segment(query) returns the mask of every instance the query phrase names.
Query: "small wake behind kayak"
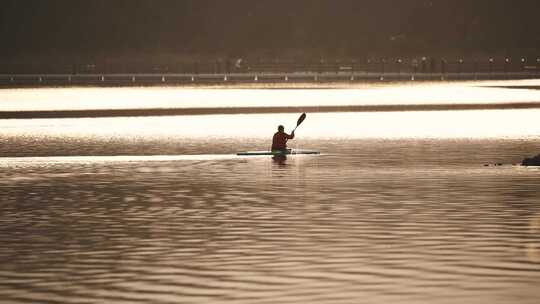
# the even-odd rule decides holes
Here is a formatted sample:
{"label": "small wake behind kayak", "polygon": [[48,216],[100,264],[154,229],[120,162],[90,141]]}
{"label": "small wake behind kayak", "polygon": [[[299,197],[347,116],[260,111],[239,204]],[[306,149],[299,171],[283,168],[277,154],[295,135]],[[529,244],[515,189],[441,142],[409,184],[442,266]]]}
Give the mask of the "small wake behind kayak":
{"label": "small wake behind kayak", "polygon": [[240,156],[268,156],[293,155],[319,155],[320,153],[319,151],[309,150],[302,150],[290,149],[292,150],[282,151],[254,151],[238,152],[237,155]]}

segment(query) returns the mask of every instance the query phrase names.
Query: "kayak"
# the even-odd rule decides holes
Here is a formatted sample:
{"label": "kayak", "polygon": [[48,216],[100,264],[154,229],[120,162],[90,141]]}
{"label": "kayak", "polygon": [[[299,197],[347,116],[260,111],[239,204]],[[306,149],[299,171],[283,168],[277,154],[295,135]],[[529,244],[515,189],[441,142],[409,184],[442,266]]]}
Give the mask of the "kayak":
{"label": "kayak", "polygon": [[293,150],[281,151],[252,151],[240,152],[236,154],[239,156],[261,156],[292,155],[319,155],[320,153],[319,151],[307,150],[299,150],[291,149]]}

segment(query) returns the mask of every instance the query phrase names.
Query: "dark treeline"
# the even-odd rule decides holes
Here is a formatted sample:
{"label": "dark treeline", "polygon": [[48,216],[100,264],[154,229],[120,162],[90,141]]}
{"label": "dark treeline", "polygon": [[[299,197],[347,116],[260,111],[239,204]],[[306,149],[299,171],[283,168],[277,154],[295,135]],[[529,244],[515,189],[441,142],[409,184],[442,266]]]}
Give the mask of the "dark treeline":
{"label": "dark treeline", "polygon": [[493,55],[537,55],[540,48],[540,27],[538,23],[540,1],[534,0],[298,0],[103,0],[82,1],[61,0],[2,0],[0,10],[1,62],[57,60],[158,60],[174,57],[251,57],[270,58],[283,57],[314,58],[322,56],[333,57],[402,56],[441,56],[450,54],[464,56]]}

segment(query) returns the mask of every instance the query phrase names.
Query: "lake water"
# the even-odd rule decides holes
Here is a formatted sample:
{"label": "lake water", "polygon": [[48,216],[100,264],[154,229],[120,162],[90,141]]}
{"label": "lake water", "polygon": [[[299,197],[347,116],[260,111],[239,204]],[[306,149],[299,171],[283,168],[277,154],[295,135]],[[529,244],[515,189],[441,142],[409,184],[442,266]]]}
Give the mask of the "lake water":
{"label": "lake water", "polygon": [[[238,157],[236,151],[267,149],[276,125],[284,124],[289,131],[300,114],[213,115],[115,118],[0,120],[0,298],[2,303],[537,303],[540,296],[540,169],[511,165],[540,152],[540,110],[526,110],[348,113],[309,113],[289,147],[322,151],[320,156],[295,156],[279,162],[267,157]],[[249,97],[267,104],[389,104],[457,102],[486,103],[540,100],[540,90],[482,87],[485,83],[394,85],[316,90],[291,89],[245,90],[206,88],[21,89],[0,91],[0,103],[8,110],[114,108],[129,107],[128,96],[140,96],[136,107],[245,106]],[[210,105],[196,99],[203,95],[214,103]],[[524,82],[504,82],[508,85],[520,85]],[[100,98],[92,108],[92,98]]]}

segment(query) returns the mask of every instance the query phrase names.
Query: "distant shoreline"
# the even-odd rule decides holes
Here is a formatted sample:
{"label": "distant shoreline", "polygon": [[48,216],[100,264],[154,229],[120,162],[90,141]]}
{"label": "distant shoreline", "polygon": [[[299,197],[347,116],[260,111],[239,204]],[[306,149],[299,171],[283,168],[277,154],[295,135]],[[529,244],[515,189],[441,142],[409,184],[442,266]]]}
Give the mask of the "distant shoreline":
{"label": "distant shoreline", "polygon": [[238,86],[247,85],[255,87],[259,86],[263,87],[273,85],[284,86],[304,84],[308,86],[330,86],[337,84],[385,83],[392,82],[422,82],[429,81],[434,82],[457,81],[508,80],[539,79],[540,73],[536,72],[490,73],[418,73],[414,74],[408,73],[371,73],[363,72],[347,73],[249,73],[227,74],[72,74],[0,74],[0,89],[21,88],[87,87],[178,86],[182,87],[215,86]]}

